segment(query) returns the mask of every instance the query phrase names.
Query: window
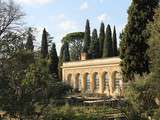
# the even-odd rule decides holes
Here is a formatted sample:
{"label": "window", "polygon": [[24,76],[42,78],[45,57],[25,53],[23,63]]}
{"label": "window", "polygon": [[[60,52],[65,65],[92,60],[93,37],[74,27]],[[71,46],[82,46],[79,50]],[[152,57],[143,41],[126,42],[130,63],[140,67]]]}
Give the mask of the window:
{"label": "window", "polygon": [[82,75],[80,74],[78,74],[78,78],[79,86],[79,90],[83,89],[82,88]]}
{"label": "window", "polygon": [[115,90],[120,90],[120,82],[122,79],[122,77],[120,73],[118,72],[116,72],[115,75]]}
{"label": "window", "polygon": [[86,89],[89,90],[90,90],[90,76],[87,72],[86,77]]}

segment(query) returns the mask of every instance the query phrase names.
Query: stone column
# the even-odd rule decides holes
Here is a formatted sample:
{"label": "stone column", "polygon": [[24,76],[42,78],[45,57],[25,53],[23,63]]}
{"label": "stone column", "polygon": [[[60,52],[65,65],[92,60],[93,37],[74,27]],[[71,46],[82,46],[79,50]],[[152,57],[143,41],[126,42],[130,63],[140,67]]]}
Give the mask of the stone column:
{"label": "stone column", "polygon": [[99,74],[99,93],[102,94],[104,93],[104,85],[103,78],[102,74]]}
{"label": "stone column", "polygon": [[94,91],[95,86],[94,77],[92,73],[90,75],[90,88],[92,94]]}
{"label": "stone column", "polygon": [[113,72],[109,72],[109,95],[113,96],[114,92],[114,83]]}
{"label": "stone column", "polygon": [[86,75],[84,74],[82,74],[82,91],[85,92],[86,88]]}

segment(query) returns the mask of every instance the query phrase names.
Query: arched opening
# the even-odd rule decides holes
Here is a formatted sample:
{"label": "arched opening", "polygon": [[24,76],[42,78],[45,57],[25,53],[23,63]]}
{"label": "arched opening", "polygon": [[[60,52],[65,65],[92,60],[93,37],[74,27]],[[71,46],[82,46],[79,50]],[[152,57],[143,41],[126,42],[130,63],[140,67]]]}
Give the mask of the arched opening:
{"label": "arched opening", "polygon": [[108,91],[109,93],[109,75],[106,71],[103,76],[104,86],[104,91]]}
{"label": "arched opening", "polygon": [[89,91],[90,91],[90,77],[89,73],[86,73],[85,80],[86,78],[86,90]]}
{"label": "arched opening", "polygon": [[121,88],[122,84],[121,86],[122,82],[122,76],[120,72],[115,72],[114,75],[114,90],[117,94],[118,92],[118,96],[121,92]]}
{"label": "arched opening", "polygon": [[67,84],[71,85],[72,87],[72,74],[69,74],[67,77]]}
{"label": "arched opening", "polygon": [[76,89],[81,90],[82,90],[82,76],[79,72],[76,76],[76,80],[75,85],[76,83],[75,87],[76,85]]}
{"label": "arched opening", "polygon": [[97,90],[99,89],[99,76],[97,72],[95,73],[94,74],[94,89]]}

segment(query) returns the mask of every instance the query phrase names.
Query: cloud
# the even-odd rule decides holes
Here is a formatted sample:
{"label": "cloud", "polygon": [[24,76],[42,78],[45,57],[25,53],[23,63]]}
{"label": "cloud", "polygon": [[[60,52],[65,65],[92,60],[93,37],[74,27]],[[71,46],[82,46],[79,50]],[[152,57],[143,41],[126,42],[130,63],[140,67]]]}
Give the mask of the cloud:
{"label": "cloud", "polygon": [[103,0],[99,0],[100,3],[103,3],[105,1]]}
{"label": "cloud", "polygon": [[21,4],[34,5],[45,5],[55,1],[56,0],[14,0],[17,2],[21,3]]}
{"label": "cloud", "polygon": [[59,24],[60,28],[64,31],[71,31],[76,29],[76,25],[74,21],[66,20],[63,21]]}
{"label": "cloud", "polygon": [[86,1],[82,3],[80,7],[80,10],[85,10],[89,8],[88,3]]}
{"label": "cloud", "polygon": [[104,13],[100,15],[96,18],[101,22],[103,22],[101,21],[105,22],[107,18],[107,15]]}

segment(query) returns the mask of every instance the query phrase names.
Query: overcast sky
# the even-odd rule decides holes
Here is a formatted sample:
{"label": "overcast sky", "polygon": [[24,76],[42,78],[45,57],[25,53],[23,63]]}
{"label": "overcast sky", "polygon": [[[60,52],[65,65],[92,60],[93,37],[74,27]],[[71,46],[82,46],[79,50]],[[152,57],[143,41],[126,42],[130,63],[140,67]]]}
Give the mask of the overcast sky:
{"label": "overcast sky", "polygon": [[114,24],[115,25],[118,33],[117,37],[119,37],[119,33],[125,25],[127,22],[127,10],[130,4],[131,4],[131,0],[14,0],[20,4],[26,14],[25,21],[26,22],[28,26],[32,26],[37,28],[39,32],[37,40],[37,43],[40,43],[41,39],[40,34],[44,27],[45,27],[50,34],[54,37],[53,41],[56,43],[58,54],[61,46],[61,40],[67,33],[80,31],[84,31],[84,30],[86,19],[90,19],[91,30],[95,28],[99,31],[99,29],[101,21],[104,21],[105,25],[110,24],[113,29]]}

